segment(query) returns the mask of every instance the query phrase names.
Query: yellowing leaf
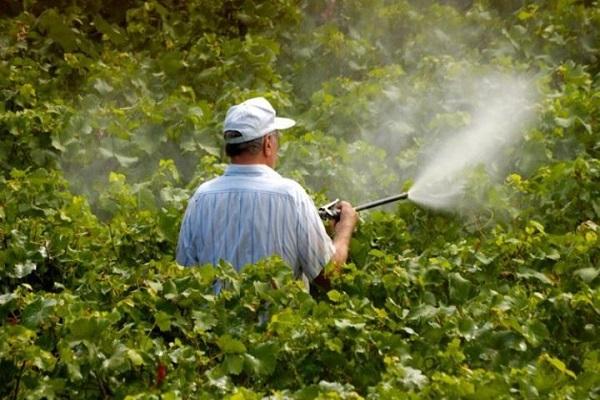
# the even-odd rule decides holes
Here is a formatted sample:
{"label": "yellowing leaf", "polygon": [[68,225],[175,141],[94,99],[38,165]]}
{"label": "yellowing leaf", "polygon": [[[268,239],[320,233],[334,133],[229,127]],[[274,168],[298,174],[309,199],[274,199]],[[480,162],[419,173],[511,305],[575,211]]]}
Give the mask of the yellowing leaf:
{"label": "yellowing leaf", "polygon": [[335,302],[340,302],[343,300],[343,296],[339,291],[335,290],[330,290],[327,294],[328,298],[332,301]]}
{"label": "yellowing leaf", "polygon": [[127,355],[130,360],[134,366],[138,366],[143,364],[144,363],[143,359],[140,354],[136,351],[132,349],[128,349],[127,351]]}
{"label": "yellowing leaf", "polygon": [[546,353],[545,353],[540,356],[540,360],[548,363],[553,367],[562,373],[563,373],[575,379],[577,377],[575,373],[567,368],[563,361],[557,358],[551,356]]}

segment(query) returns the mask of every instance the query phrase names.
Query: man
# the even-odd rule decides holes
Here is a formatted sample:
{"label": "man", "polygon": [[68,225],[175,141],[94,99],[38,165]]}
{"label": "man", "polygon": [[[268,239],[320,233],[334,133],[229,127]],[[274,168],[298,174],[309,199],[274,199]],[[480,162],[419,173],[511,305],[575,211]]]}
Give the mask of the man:
{"label": "man", "polygon": [[327,234],[313,202],[302,187],[294,181],[281,177],[274,169],[278,155],[278,131],[292,127],[296,123],[292,119],[276,117],[276,112],[266,99],[260,97],[251,99],[229,108],[224,123],[225,151],[232,161],[223,175],[200,185],[190,200],[182,223],[177,250],[177,262],[183,266],[210,264],[216,265],[221,259],[230,262],[238,272],[242,267],[274,254],[281,256],[292,268],[295,277],[327,287],[329,282],[324,272],[324,266],[331,262],[338,272],[347,259],[350,240],[357,220],[357,213],[348,202],[339,202],[340,218],[336,225],[333,241]]}

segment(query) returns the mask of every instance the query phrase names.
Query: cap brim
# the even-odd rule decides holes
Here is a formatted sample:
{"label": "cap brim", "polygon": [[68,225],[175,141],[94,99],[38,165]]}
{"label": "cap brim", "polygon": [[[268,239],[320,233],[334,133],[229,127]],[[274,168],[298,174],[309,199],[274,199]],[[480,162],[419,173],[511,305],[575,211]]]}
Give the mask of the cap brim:
{"label": "cap brim", "polygon": [[295,125],[296,121],[292,119],[280,117],[275,117],[274,126],[275,129],[280,130],[287,129]]}

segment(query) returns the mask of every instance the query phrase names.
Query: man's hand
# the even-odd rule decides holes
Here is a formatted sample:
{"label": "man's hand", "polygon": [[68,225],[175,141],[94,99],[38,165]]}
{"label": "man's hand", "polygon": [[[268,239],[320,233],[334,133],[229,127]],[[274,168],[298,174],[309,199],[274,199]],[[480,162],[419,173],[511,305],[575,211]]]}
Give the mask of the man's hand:
{"label": "man's hand", "polygon": [[358,214],[350,203],[345,201],[340,201],[336,206],[340,213],[340,219],[334,222],[334,227],[336,235],[342,234],[348,229],[350,234],[352,233],[356,224],[358,220]]}

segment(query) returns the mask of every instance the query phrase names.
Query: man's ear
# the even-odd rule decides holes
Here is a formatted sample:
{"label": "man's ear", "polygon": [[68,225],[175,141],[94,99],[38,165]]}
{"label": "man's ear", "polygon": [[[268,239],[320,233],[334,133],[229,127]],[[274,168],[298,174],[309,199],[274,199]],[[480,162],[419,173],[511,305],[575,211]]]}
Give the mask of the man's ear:
{"label": "man's ear", "polygon": [[263,152],[266,157],[270,156],[273,154],[274,150],[273,135],[268,134],[264,136],[263,145]]}

